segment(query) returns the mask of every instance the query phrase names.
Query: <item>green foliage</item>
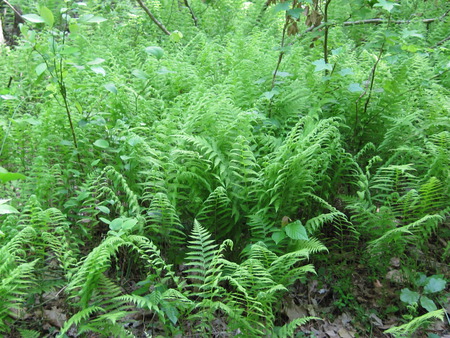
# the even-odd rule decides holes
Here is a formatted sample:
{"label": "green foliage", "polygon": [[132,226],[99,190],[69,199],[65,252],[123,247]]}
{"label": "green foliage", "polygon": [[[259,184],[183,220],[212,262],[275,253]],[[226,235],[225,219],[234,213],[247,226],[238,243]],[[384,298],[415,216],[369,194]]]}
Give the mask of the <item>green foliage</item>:
{"label": "green foliage", "polygon": [[409,322],[400,326],[391,328],[384,333],[390,333],[397,337],[406,336],[410,336],[416,331],[420,328],[430,323],[430,320],[437,319],[443,320],[445,310],[441,309],[440,310],[436,310],[415,318]]}
{"label": "green foliage", "polygon": [[[384,271],[391,256],[406,257],[415,252],[442,267],[449,254],[450,143],[449,124],[448,4],[444,1],[258,1],[146,0],[147,12],[134,1],[42,1],[17,0],[26,20],[15,28],[12,9],[3,4],[5,32],[20,31],[13,46],[0,45],[0,182],[0,331],[32,336],[54,334],[21,319],[35,313],[37,323],[47,322],[45,310],[54,305],[68,318],[56,328],[60,334],[127,336],[144,334],[126,329],[136,311],[154,318],[142,324],[144,331],[167,336],[208,336],[217,331],[227,335],[290,337],[312,317],[299,318],[288,323],[282,312],[282,295],[298,291],[315,271],[312,263],[326,264],[332,276],[348,263],[367,264],[370,271]],[[442,292],[445,271],[425,271],[429,276],[412,291],[404,287],[400,298],[410,304],[417,303],[429,311],[437,307],[431,294]],[[410,334],[429,320],[443,315],[433,311],[391,331],[395,334]],[[149,12],[173,34],[166,37]],[[342,294],[355,302],[349,286]],[[330,286],[338,295],[340,284]]]}

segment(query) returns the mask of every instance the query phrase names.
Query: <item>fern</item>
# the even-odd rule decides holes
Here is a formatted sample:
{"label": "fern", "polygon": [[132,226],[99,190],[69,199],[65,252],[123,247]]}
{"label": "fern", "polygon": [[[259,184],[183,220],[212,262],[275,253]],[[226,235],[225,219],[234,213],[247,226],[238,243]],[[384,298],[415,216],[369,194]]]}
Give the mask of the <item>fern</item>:
{"label": "fern", "polygon": [[400,326],[391,328],[383,332],[386,333],[392,334],[396,337],[407,336],[412,336],[412,334],[420,328],[429,323],[431,319],[436,319],[443,320],[444,315],[446,310],[441,309],[435,311],[429,312],[421,316],[415,318],[409,322]]}
{"label": "fern", "polygon": [[230,233],[233,229],[236,223],[236,219],[233,216],[233,211],[231,202],[224,187],[218,187],[212,192],[204,202],[200,211],[196,217],[201,224],[206,227],[207,230],[213,234],[216,239],[221,239],[229,237]]}
{"label": "fern", "polygon": [[0,264],[0,330],[3,332],[9,332],[10,328],[9,322],[14,322],[13,318],[20,316],[20,312],[23,304],[27,298],[31,286],[36,283],[36,279],[34,275],[34,266],[37,264],[38,260],[27,262],[24,258],[26,254],[22,247],[31,243],[36,236],[36,231],[31,227],[26,227],[0,248],[0,257],[2,257]]}
{"label": "fern", "polygon": [[220,294],[223,290],[219,287],[218,283],[221,277],[221,266],[220,259],[225,248],[232,245],[231,240],[226,240],[220,247],[211,240],[211,235],[195,220],[191,236],[192,240],[190,241],[188,247],[191,251],[187,254],[186,259],[187,261],[185,265],[189,267],[185,272],[187,279],[191,280],[191,287],[198,290],[197,292],[198,296],[211,298]]}
{"label": "fern", "polygon": [[305,325],[307,323],[312,320],[318,320],[321,318],[313,317],[304,317],[300,318],[297,318],[288,323],[281,327],[274,330],[271,336],[275,338],[293,337],[295,331],[297,327]]}
{"label": "fern", "polygon": [[[144,233],[151,238],[156,238],[158,243],[160,237],[162,237],[162,241],[166,246],[170,243],[177,245],[181,245],[184,243],[185,235],[184,229],[174,207],[170,202],[164,193],[160,192],[155,194],[151,199],[150,205],[146,211],[145,220]],[[144,201],[147,201],[150,196],[146,195]],[[156,233],[160,236],[155,236]]]}

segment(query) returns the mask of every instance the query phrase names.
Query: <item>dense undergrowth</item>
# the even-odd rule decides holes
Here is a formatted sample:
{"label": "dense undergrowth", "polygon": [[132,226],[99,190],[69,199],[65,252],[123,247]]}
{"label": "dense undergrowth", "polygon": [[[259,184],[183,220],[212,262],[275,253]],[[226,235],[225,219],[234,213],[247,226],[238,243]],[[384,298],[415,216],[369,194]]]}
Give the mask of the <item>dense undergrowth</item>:
{"label": "dense undergrowth", "polygon": [[[450,198],[449,35],[448,3],[442,0],[362,1],[198,1],[152,0],[145,3],[129,1],[43,1],[20,0],[5,2],[4,32],[14,16],[9,5],[20,5],[25,20],[18,35],[0,47],[0,290],[0,333],[12,336],[167,336],[305,336],[297,328],[339,315],[344,310],[353,314],[356,336],[380,335],[369,319],[394,317],[392,335],[411,335],[435,318],[443,318],[450,305],[445,290],[450,252],[449,202]],[[304,289],[315,308],[304,316],[285,315],[286,299],[299,299]],[[143,7],[150,11],[170,35],[165,34],[147,15]],[[373,302],[362,300],[357,286],[376,298]],[[333,309],[323,313],[315,295]]]}

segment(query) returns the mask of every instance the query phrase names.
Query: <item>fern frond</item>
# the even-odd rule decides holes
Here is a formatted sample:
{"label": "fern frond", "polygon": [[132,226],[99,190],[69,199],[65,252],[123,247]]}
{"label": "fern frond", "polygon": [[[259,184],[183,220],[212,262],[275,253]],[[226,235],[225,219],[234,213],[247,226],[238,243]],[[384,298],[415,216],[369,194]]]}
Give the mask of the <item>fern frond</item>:
{"label": "fern frond", "polygon": [[185,235],[184,229],[174,207],[169,200],[166,194],[161,192],[154,195],[148,208],[145,216],[146,224],[144,228],[145,232],[151,238],[155,238],[156,241],[159,236],[154,236],[157,234],[163,237],[168,242],[170,238],[172,244],[180,245],[184,243]]}
{"label": "fern frond", "polygon": [[231,201],[224,187],[217,187],[208,197],[203,203],[202,208],[197,215],[197,219],[207,230],[213,234],[216,239],[228,238],[229,232],[233,229],[236,220],[233,216],[233,210]]}
{"label": "fern frond", "polygon": [[62,336],[69,330],[72,325],[78,325],[83,321],[89,318],[93,314],[97,312],[104,312],[104,311],[101,307],[97,306],[91,306],[85,308],[74,315],[68,320],[63,324],[65,325],[61,328],[60,335],[61,336]]}
{"label": "fern frond", "polygon": [[273,331],[272,336],[272,337],[277,338],[293,337],[294,333],[297,328],[306,324],[310,321],[315,320],[320,320],[320,318],[316,317],[303,317],[301,318],[297,318],[288,323],[281,327]]}
{"label": "fern frond", "polygon": [[438,319],[442,321],[444,317],[445,311],[444,309],[439,309],[425,314],[421,316],[415,318],[409,322],[400,326],[391,328],[383,332],[385,333],[392,334],[396,337],[399,337],[403,335],[411,335],[421,327],[428,324],[432,319]]}

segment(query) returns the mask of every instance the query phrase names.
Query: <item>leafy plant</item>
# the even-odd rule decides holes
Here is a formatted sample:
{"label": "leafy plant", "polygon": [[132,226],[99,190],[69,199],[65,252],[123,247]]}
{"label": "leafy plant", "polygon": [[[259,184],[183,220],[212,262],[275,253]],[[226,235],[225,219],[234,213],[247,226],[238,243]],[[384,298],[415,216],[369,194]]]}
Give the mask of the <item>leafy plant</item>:
{"label": "leafy plant", "polygon": [[428,277],[424,274],[419,274],[418,278],[414,281],[414,285],[419,291],[412,291],[408,288],[401,289],[400,297],[401,301],[409,305],[420,304],[423,308],[429,312],[437,311],[437,306],[433,300],[428,297],[434,295],[435,295],[445,289],[447,282],[440,276],[435,275]]}

